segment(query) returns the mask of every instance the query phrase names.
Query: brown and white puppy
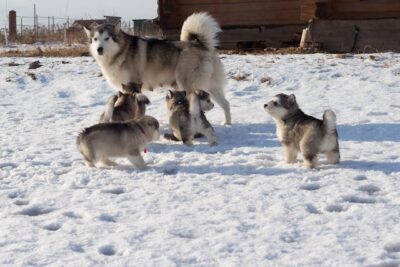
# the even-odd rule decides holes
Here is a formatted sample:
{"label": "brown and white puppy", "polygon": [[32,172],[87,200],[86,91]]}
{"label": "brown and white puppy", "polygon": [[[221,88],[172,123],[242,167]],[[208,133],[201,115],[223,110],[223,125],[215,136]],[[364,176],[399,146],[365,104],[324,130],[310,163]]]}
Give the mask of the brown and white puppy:
{"label": "brown and white puppy", "polygon": [[158,140],[160,135],[159,128],[159,122],[153,117],[149,116],[145,116],[138,120],[133,120],[122,122],[100,123],[84,129],[79,135],[76,142],[78,149],[83,156],[85,161],[88,166],[95,166],[99,161],[102,165],[109,166],[117,165],[117,164],[109,159],[111,158],[126,157],[133,165],[139,169],[145,169],[146,165],[141,155],[141,151],[143,151],[147,144],[153,141]]}
{"label": "brown and white puppy", "polygon": [[145,95],[141,94],[141,85],[134,83],[128,83],[127,85],[123,84],[122,85],[124,92],[119,92],[118,96],[115,95],[111,96],[107,103],[106,107],[106,111],[101,114],[99,121],[100,123],[105,122],[109,122],[124,121],[134,119],[138,119],[144,116],[146,109],[146,105],[150,104],[149,99]]}
{"label": "brown and white puppy", "polygon": [[186,145],[191,146],[193,145],[192,141],[195,135],[200,136],[205,135],[207,138],[210,145],[215,145],[217,144],[215,133],[213,128],[205,116],[204,111],[212,109],[214,105],[210,100],[209,94],[201,90],[197,90],[187,97],[186,92],[176,91],[169,91],[166,97],[166,103],[169,114],[169,123],[173,133],[164,135],[164,138],[175,141],[181,141]]}
{"label": "brown and white puppy", "polygon": [[276,133],[284,149],[285,159],[286,163],[295,163],[299,150],[303,155],[305,167],[316,168],[318,160],[317,153],[323,153],[327,156],[328,163],[333,164],[339,163],[340,157],[337,128],[336,130],[336,116],[334,112],[330,110],[325,110],[322,120],[313,117],[306,114],[299,108],[294,95],[278,94],[264,106],[265,111],[270,114],[276,123],[277,127]]}

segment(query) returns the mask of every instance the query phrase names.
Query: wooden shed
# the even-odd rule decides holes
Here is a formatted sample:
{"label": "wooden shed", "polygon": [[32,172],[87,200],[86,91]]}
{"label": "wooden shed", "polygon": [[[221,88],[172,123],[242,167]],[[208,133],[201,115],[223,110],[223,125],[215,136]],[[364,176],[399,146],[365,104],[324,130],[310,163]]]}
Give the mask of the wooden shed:
{"label": "wooden shed", "polygon": [[400,0],[158,0],[158,16],[157,21],[167,39],[178,40],[181,26],[186,18],[194,12],[205,11],[214,16],[220,24],[223,30],[220,36],[222,47],[232,48],[258,45],[272,47],[297,46],[300,41],[302,29],[309,26],[312,43],[319,44],[322,48],[332,52],[371,51],[385,51],[389,50],[400,51]]}
{"label": "wooden shed", "polygon": [[222,47],[230,47],[260,45],[277,47],[297,45],[300,39],[302,30],[305,26],[306,22],[300,20],[300,0],[158,0],[158,22],[160,26],[167,38],[175,40],[179,38],[179,31],[185,19],[191,14],[195,12],[206,11],[215,17],[223,29],[223,31],[220,36]]}
{"label": "wooden shed", "polygon": [[304,0],[301,9],[301,20],[310,20],[310,24],[309,28],[310,32],[311,42],[318,43],[326,50],[332,52],[371,52],[394,51],[400,51],[400,0]]}

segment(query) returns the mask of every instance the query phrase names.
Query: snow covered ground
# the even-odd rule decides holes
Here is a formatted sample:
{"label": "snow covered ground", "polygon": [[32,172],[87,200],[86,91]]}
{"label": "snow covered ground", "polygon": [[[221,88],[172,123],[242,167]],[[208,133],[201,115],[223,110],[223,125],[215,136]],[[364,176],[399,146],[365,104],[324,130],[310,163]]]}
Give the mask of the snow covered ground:
{"label": "snow covered ground", "polygon": [[[219,145],[211,148],[202,139],[192,148],[162,140],[151,145],[145,158],[151,168],[143,172],[135,171],[125,160],[118,161],[125,166],[117,169],[96,169],[86,167],[75,146],[75,138],[82,128],[96,123],[107,99],[113,92],[100,75],[100,69],[91,58],[57,59],[39,59],[45,66],[28,72],[27,66],[34,58],[0,58],[0,265],[9,266],[303,266],[398,266],[400,262],[400,54],[387,53],[371,55],[357,55],[340,58],[333,55],[222,55],[223,61],[230,78],[225,92],[232,105],[233,126],[223,126],[223,112],[218,106],[207,115],[216,128]],[[320,170],[307,170],[298,165],[284,165],[273,122],[263,109],[263,103],[279,92],[294,93],[301,107],[307,113],[321,118],[324,109],[333,108],[338,118],[342,163],[336,166],[322,164]],[[159,119],[163,133],[168,129],[164,90],[147,94],[152,102],[147,113]],[[32,80],[26,72],[34,73],[38,80]],[[7,66],[11,62],[22,64],[18,66]]]}

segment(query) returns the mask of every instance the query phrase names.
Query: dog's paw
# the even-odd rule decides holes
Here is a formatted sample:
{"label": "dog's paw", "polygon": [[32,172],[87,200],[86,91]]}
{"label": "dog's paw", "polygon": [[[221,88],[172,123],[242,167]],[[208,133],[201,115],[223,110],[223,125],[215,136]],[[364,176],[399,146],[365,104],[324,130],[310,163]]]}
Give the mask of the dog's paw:
{"label": "dog's paw", "polygon": [[210,146],[214,146],[218,145],[218,144],[216,140],[215,141],[211,141],[209,144]]}
{"label": "dog's paw", "polygon": [[138,165],[140,166],[136,165],[135,167],[140,171],[145,171],[149,169],[150,168],[146,165]]}
{"label": "dog's paw", "polygon": [[187,142],[183,142],[183,144],[189,147],[193,147],[194,145],[192,141],[185,141]]}

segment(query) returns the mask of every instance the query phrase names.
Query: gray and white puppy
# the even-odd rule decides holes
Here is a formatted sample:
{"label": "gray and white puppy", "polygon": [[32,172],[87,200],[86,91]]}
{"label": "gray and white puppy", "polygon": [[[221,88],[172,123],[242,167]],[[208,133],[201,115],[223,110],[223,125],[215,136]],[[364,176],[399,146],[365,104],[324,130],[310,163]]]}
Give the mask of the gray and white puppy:
{"label": "gray and white puppy", "polygon": [[93,167],[99,162],[103,165],[108,166],[113,166],[117,164],[109,159],[111,158],[126,157],[134,166],[140,169],[146,168],[146,165],[141,155],[141,151],[143,151],[146,145],[151,142],[159,139],[160,134],[159,129],[159,122],[153,117],[149,116],[145,116],[138,120],[133,120],[122,122],[100,123],[84,129],[78,136],[76,142],[78,149],[82,154],[87,165]]}
{"label": "gray and white puppy", "polygon": [[205,116],[204,111],[208,111],[214,107],[214,104],[211,102],[209,94],[201,90],[197,90],[188,96],[182,91],[168,91],[166,98],[166,103],[169,114],[169,123],[173,133],[164,135],[164,138],[175,141],[181,141],[186,145],[191,146],[193,145],[192,141],[195,135],[200,136],[205,135],[207,138],[210,145],[216,145],[217,142],[214,129]]}
{"label": "gray and white puppy", "polygon": [[99,121],[100,123],[107,122],[125,121],[133,119],[138,119],[144,116],[146,109],[146,105],[150,104],[149,99],[145,95],[141,94],[141,89],[139,84],[133,83],[126,84],[128,85],[122,84],[123,92],[119,92],[118,96],[116,95],[111,96],[107,103],[106,107],[106,111],[101,114]]}
{"label": "gray and white puppy", "polygon": [[337,128],[336,130],[336,116],[334,112],[330,110],[325,110],[322,120],[313,117],[306,114],[299,108],[294,95],[278,94],[264,106],[265,111],[270,114],[276,123],[277,127],[276,133],[284,149],[285,159],[286,163],[294,163],[300,150],[304,159],[305,166],[309,168],[316,168],[318,160],[317,153],[325,153],[329,164],[339,164],[340,157]]}

